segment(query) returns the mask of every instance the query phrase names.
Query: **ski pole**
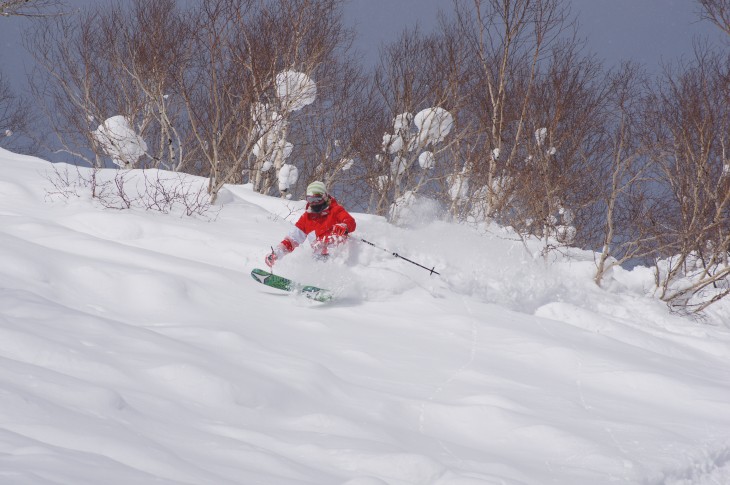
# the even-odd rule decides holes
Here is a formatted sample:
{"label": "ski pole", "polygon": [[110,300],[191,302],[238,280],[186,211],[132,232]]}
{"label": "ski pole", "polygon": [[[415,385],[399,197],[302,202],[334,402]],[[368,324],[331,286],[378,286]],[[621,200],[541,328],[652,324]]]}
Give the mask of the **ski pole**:
{"label": "ski pole", "polygon": [[[270,272],[273,276],[274,275],[273,268],[273,263],[271,267],[270,265]],[[271,254],[274,254],[275,256],[275,252],[272,244],[271,249]]]}
{"label": "ski pole", "polygon": [[390,251],[386,249],[380,247],[371,242],[361,238],[353,238],[356,240],[362,242],[371,246],[375,248],[389,253],[393,255],[394,257],[402,259],[410,263],[429,271],[431,275],[435,274],[440,275],[440,273],[436,272],[434,267],[430,269],[405,257],[402,256],[395,252]]}

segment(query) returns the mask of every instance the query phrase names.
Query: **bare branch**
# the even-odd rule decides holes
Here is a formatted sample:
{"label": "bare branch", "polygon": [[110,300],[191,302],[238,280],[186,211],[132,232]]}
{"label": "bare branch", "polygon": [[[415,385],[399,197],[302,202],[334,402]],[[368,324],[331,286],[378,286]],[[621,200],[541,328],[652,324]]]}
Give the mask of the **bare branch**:
{"label": "bare branch", "polygon": [[730,3],[726,0],[697,0],[702,8],[702,18],[712,21],[717,26],[730,36]]}
{"label": "bare branch", "polygon": [[4,16],[40,17],[48,17],[62,14],[65,4],[63,0],[0,0],[0,16]]}

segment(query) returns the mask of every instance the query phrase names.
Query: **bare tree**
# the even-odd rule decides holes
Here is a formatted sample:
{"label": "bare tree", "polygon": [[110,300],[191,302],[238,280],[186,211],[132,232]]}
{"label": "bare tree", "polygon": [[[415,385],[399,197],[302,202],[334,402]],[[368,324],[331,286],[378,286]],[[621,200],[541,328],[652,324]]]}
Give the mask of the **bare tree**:
{"label": "bare tree", "polygon": [[656,190],[660,191],[665,205],[663,218],[656,221],[656,237],[665,241],[666,248],[662,253],[663,259],[657,269],[657,279],[660,289],[660,296],[673,307],[682,311],[699,311],[730,293],[728,254],[730,249],[730,131],[730,63],[725,53],[698,46],[695,53],[696,59],[673,68],[667,68],[663,80],[655,89],[650,100],[650,128],[647,139],[651,142],[652,156],[657,168]]}
{"label": "bare tree", "polygon": [[586,243],[594,234],[590,229],[595,222],[599,193],[596,189],[602,182],[595,166],[604,147],[604,127],[607,117],[605,77],[601,65],[595,58],[583,54],[580,40],[575,35],[574,23],[565,3],[550,1],[530,1],[474,0],[456,2],[456,19],[462,41],[474,61],[469,80],[470,102],[465,105],[471,109],[460,117],[462,122],[467,118],[475,126],[460,156],[467,160],[462,178],[469,181],[468,202],[463,204],[461,216],[483,220],[488,218],[513,227],[522,235],[542,237],[548,250],[557,244]]}
{"label": "bare tree", "polygon": [[637,262],[657,254],[660,250],[658,244],[659,240],[651,222],[661,218],[658,210],[661,206],[652,195],[650,172],[651,167],[647,160],[647,155],[642,143],[643,114],[647,108],[645,89],[647,82],[645,75],[637,64],[625,63],[615,72],[611,74],[608,93],[609,107],[609,118],[606,125],[607,141],[604,161],[595,167],[600,170],[600,177],[609,182],[601,192],[601,216],[597,218],[595,232],[603,238],[597,242],[600,250],[597,254],[594,282],[600,286],[605,276],[613,268],[632,261]]}
{"label": "bare tree", "polygon": [[110,158],[123,168],[158,167],[177,169],[184,166],[186,117],[179,109],[183,104],[177,94],[177,68],[185,64],[182,47],[188,38],[188,26],[173,0],[150,2],[136,0],[130,4],[118,4],[95,8],[73,17],[63,16],[47,20],[26,37],[26,45],[37,61],[37,71],[31,82],[31,89],[37,99],[45,102],[43,107],[60,144],[60,150],[95,167],[103,167]]}
{"label": "bare tree", "polygon": [[318,101],[307,107],[306,112],[294,119],[294,131],[300,146],[297,152],[300,178],[304,185],[313,179],[322,180],[338,196],[345,197],[349,205],[365,208],[368,202],[367,167],[365,160],[372,159],[371,129],[376,106],[368,95],[369,79],[353,62],[344,59],[319,73],[317,87]]}
{"label": "bare tree", "polygon": [[191,37],[191,25],[184,14],[177,9],[174,0],[163,0],[148,2],[136,0],[127,11],[118,7],[111,9],[104,24],[105,37],[117,39],[111,54],[123,76],[130,80],[130,86],[136,92],[127,99],[139,99],[140,104],[130,110],[137,122],[140,134],[146,141],[148,155],[147,166],[177,171],[193,171],[195,153],[188,153],[191,140],[189,125],[180,93],[180,78],[190,64],[187,47]]}
{"label": "bare tree", "polygon": [[30,126],[33,120],[32,112],[32,108],[28,100],[15,94],[7,80],[0,74],[0,146],[7,149],[27,153],[33,153],[38,146],[32,139]]}
{"label": "bare tree", "polygon": [[[190,172],[209,177],[209,191],[213,200],[223,184],[250,180],[261,193],[270,193],[276,185],[284,196],[297,181],[295,164],[287,166],[288,178],[282,175],[289,154],[305,169],[311,169],[318,153],[328,153],[324,133],[333,134],[332,125],[351,126],[337,135],[338,147],[344,155],[350,150],[356,104],[346,99],[358,90],[345,88],[351,82],[362,87],[362,75],[344,60],[351,39],[341,23],[340,0],[290,0],[273,2],[268,0],[205,0],[184,10],[173,0],[155,2],[139,0],[96,8],[73,18],[56,18],[47,22],[28,39],[28,45],[45,75],[37,77],[32,86],[37,97],[50,100],[45,108],[64,151],[97,167],[103,167],[109,159],[122,168],[153,167]],[[312,87],[320,86],[317,98],[332,116],[313,118],[289,90],[300,79],[312,80]]]}
{"label": "bare tree", "polygon": [[472,106],[478,109],[474,116],[480,122],[480,131],[486,134],[485,144],[482,151],[487,168],[485,172],[486,203],[489,213],[500,212],[509,199],[508,190],[501,190],[513,165],[521,161],[520,148],[524,141],[532,135],[527,128],[526,123],[533,90],[546,52],[572,25],[566,5],[556,0],[456,0],[456,18],[460,27],[461,37],[477,62],[479,77],[475,87]]}
{"label": "bare tree", "polygon": [[115,90],[111,84],[116,79],[106,60],[106,53],[110,47],[103,42],[98,24],[98,12],[90,11],[75,18],[61,17],[50,19],[38,25],[25,39],[26,47],[36,60],[36,70],[31,79],[30,88],[33,95],[39,102],[60,146],[59,150],[94,167],[103,167],[103,154],[92,149],[95,143],[91,134],[98,125],[98,121],[120,112],[112,108],[111,95]]}
{"label": "bare tree", "polygon": [[[195,57],[194,69],[184,77],[182,91],[190,117],[198,149],[206,163],[212,197],[224,184],[243,180],[241,176],[246,174],[258,192],[267,193],[280,181],[282,167],[288,157],[306,156],[308,144],[305,134],[307,124],[322,122],[302,114],[308,109],[289,105],[291,98],[281,96],[281,86],[292,78],[312,80],[324,87],[337,80],[331,70],[342,64],[335,57],[346,41],[339,14],[340,0],[289,0],[277,2],[254,0],[243,2],[232,0],[205,0],[195,16],[198,20],[192,52]],[[284,184],[283,194],[288,191],[288,184]]]}
{"label": "bare tree", "polygon": [[[141,177],[149,185],[140,192],[125,182],[136,176],[119,171],[111,181],[100,176],[99,169],[107,166],[109,158],[120,168],[159,168],[181,171],[194,166],[195,151],[190,149],[188,118],[179,91],[179,77],[190,61],[184,55],[190,39],[190,25],[173,0],[154,2],[135,1],[98,7],[78,16],[53,18],[40,25],[25,41],[37,60],[39,73],[32,78],[31,88],[38,99],[47,102],[43,107],[58,139],[62,151],[72,156],[75,161],[85,161],[94,169],[81,177],[70,193],[81,187],[90,190],[92,196],[105,207],[114,208],[144,207],[150,209],[167,211],[174,205],[183,204],[188,215],[201,214],[209,209],[209,204],[200,202],[200,193],[190,190],[182,178],[165,186],[166,193],[162,193],[159,181],[153,181],[154,175]],[[68,179],[56,177],[59,187],[68,186]]]}
{"label": "bare tree", "polygon": [[370,203],[377,214],[386,215],[391,203],[398,199],[407,184],[402,180],[410,173],[409,169],[417,155],[417,147],[411,146],[413,138],[412,130],[413,112],[439,103],[433,99],[429,83],[431,71],[427,68],[434,59],[428,56],[438,36],[425,37],[417,30],[404,31],[399,40],[381,50],[380,62],[376,69],[374,77],[374,90],[382,110],[374,136],[373,145],[377,148],[368,164],[369,181],[374,199]]}
{"label": "bare tree", "polygon": [[[383,104],[380,133],[386,132],[382,145],[386,153],[375,156],[369,180],[376,199],[369,204],[378,214],[385,214],[391,204],[405,194],[426,193],[445,203],[453,216],[466,221],[492,218],[513,226],[524,234],[563,239],[563,243],[575,242],[576,233],[595,219],[598,194],[594,189],[599,183],[595,169],[607,115],[605,82],[600,63],[580,53],[580,41],[573,35],[572,20],[564,4],[551,0],[532,1],[476,0],[456,2],[455,23],[442,22],[439,32],[425,37],[417,31],[405,32],[400,39],[383,50],[373,85]],[[438,159],[436,169],[425,171],[409,170],[420,153],[409,141],[410,129],[404,117],[432,105],[446,108],[458,122],[446,142],[428,155]],[[588,230],[580,234],[587,239]]]}
{"label": "bare tree", "polygon": [[511,150],[515,158],[505,169],[509,182],[506,188],[511,203],[502,209],[499,219],[526,234],[543,238],[546,250],[556,245],[577,244],[590,245],[591,232],[584,229],[594,215],[593,211],[603,183],[596,166],[604,143],[603,134],[607,114],[605,81],[601,66],[594,58],[581,56],[575,42],[570,40],[554,44],[541,70],[534,78],[527,110],[521,117],[525,134]]}
{"label": "bare tree", "polygon": [[460,136],[465,132],[458,127],[459,112],[466,100],[463,88],[469,67],[464,50],[459,43],[456,30],[442,19],[439,31],[427,36],[422,35],[417,29],[404,32],[400,39],[381,50],[381,59],[374,76],[373,95],[381,113],[373,119],[375,123],[371,136],[373,149],[368,160],[367,179],[372,195],[369,206],[378,214],[385,215],[396,206],[407,202],[417,194],[449,202],[443,187],[448,175],[460,171],[463,165],[455,161],[454,155]]}
{"label": "bare tree", "polygon": [[[265,24],[267,30],[281,39],[272,39],[279,52],[268,50],[270,57],[278,60],[277,87],[279,91],[282,71],[311,83],[311,87],[316,89],[316,97],[303,86],[302,95],[311,97],[306,100],[279,98],[279,102],[302,104],[302,100],[312,102],[292,112],[287,106],[280,107],[279,112],[287,113],[283,133],[292,144],[292,152],[289,161],[274,159],[273,168],[278,175],[279,195],[288,196],[291,192],[280,168],[285,162],[290,167],[289,174],[296,169],[299,175],[293,185],[303,189],[311,178],[323,179],[333,191],[338,179],[351,178],[358,171],[355,167],[355,145],[361,131],[358,120],[367,116],[366,89],[366,78],[349,54],[352,42],[352,32],[344,28],[341,15],[341,0],[331,1],[309,1],[277,2],[272,20]],[[261,51],[265,47],[260,44],[257,50]],[[265,96],[270,104],[273,98]],[[294,26],[282,28],[288,23]]]}
{"label": "bare tree", "polygon": [[[18,95],[13,91],[5,78],[0,74],[0,131],[0,145],[9,149],[29,153],[37,151],[39,142],[30,132],[30,126],[34,121],[31,103],[23,97]],[[55,16],[60,14],[65,4],[62,0],[0,0],[0,17],[34,17],[39,18]]]}

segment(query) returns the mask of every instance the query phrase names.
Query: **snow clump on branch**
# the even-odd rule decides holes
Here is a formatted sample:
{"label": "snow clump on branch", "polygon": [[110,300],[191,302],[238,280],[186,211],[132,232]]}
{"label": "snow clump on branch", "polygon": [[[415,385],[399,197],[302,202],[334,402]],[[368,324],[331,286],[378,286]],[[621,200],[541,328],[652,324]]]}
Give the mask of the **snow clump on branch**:
{"label": "snow clump on branch", "polygon": [[146,154],[147,150],[147,143],[135,132],[127,118],[121,115],[117,115],[109,118],[102,123],[92,134],[96,140],[101,146],[105,153],[111,157],[114,164],[122,168],[132,168],[142,156]]}
{"label": "snow clump on branch", "polygon": [[314,102],[316,97],[317,92],[316,85],[312,79],[304,73],[290,70],[286,70],[277,74],[276,79],[276,94],[285,110],[289,112],[297,111]]}
{"label": "snow clump on branch", "polygon": [[418,136],[419,146],[425,146],[442,142],[450,132],[453,126],[453,117],[449,111],[439,107],[431,107],[423,110],[416,114],[413,121],[418,130]]}

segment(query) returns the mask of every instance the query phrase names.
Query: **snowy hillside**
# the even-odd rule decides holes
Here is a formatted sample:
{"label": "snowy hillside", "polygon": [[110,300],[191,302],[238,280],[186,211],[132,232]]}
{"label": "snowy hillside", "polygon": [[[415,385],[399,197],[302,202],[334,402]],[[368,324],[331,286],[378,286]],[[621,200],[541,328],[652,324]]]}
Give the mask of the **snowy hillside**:
{"label": "snowy hillside", "polygon": [[650,270],[616,271],[604,290],[592,284],[593,256],[584,252],[552,257],[547,264],[504,231],[485,232],[439,221],[394,228],[381,218],[357,213],[359,236],[441,272],[440,277],[356,241],[329,263],[312,262],[304,246],[275,266],[279,273],[336,290],[339,298],[325,305],[256,284],[248,274],[287,231],[303,204],[262,196],[245,187],[227,187],[209,219],[146,211],[101,209],[86,195],[66,199],[49,196],[51,163],[0,151],[0,483],[16,485],[183,484],[208,485],[473,485],[730,484],[730,303],[718,304],[704,323],[674,316],[653,296]]}

